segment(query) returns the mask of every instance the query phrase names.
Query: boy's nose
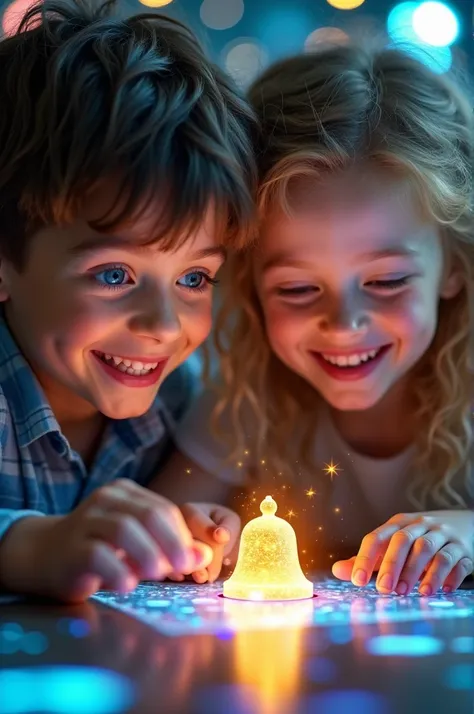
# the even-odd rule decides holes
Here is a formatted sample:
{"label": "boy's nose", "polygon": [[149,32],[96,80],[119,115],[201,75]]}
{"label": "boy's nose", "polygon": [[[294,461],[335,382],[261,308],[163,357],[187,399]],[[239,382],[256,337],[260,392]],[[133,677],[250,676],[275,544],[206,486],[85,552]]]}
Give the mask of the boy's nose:
{"label": "boy's nose", "polygon": [[181,336],[182,330],[182,326],[178,312],[172,300],[156,300],[150,302],[142,307],[140,311],[136,313],[130,322],[130,328],[136,334],[150,337],[161,342],[171,343],[175,341]]}

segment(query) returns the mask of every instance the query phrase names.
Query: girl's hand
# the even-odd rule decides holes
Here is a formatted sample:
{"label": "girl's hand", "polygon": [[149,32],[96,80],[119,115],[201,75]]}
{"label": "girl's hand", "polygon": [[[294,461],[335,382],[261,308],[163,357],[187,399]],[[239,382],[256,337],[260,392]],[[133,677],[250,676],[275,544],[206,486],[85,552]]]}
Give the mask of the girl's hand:
{"label": "girl's hand", "polygon": [[453,592],[474,569],[474,512],[466,510],[455,511],[437,511],[395,515],[384,524],[364,537],[357,556],[334,563],[332,570],[334,575],[341,580],[351,580],[354,585],[362,586],[368,583],[374,571],[378,571],[376,586],[379,593],[388,594],[394,591],[401,596],[409,593],[421,577],[419,592],[423,595],[432,595],[442,586],[444,592]]}
{"label": "girl's hand", "polygon": [[[226,507],[215,504],[203,503],[191,503],[181,506],[181,510],[184,520],[196,543],[204,543],[211,547],[213,552],[212,562],[206,567],[193,572],[192,577],[197,583],[214,582],[219,576],[224,558],[232,551],[240,535],[241,525],[239,516],[234,512]],[[169,576],[172,580],[180,581],[184,580],[184,574],[174,573]]]}

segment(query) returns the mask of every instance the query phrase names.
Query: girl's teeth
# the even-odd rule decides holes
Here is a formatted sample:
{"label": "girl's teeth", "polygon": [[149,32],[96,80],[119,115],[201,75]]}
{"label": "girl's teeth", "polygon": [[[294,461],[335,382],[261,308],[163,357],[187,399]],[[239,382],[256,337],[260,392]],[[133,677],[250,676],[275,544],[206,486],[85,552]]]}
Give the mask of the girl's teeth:
{"label": "girl's teeth", "polygon": [[351,355],[338,356],[322,354],[322,357],[331,364],[341,367],[354,367],[373,359],[381,349],[375,349],[366,353],[362,353]]}

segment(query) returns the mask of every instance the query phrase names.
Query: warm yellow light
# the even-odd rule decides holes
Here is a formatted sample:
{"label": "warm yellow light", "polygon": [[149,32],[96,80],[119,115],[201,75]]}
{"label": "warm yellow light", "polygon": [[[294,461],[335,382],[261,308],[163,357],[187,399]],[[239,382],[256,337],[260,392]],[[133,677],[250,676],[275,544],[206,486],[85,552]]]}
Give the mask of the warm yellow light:
{"label": "warm yellow light", "polygon": [[171,3],[174,0],[139,0],[142,4],[148,7],[156,8],[163,7]]}
{"label": "warm yellow light", "polygon": [[307,497],[310,498],[314,497],[316,494],[312,487],[305,492]]}
{"label": "warm yellow light", "polygon": [[313,597],[313,584],[305,578],[299,562],[295,531],[288,522],[276,516],[277,505],[271,496],[267,496],[260,505],[262,515],[250,521],[242,531],[238,560],[234,573],[223,585],[223,594],[227,597],[242,600],[264,601],[273,600],[299,600]]}
{"label": "warm yellow light", "polygon": [[359,7],[363,4],[365,0],[326,0],[329,4],[337,9],[346,10],[350,10],[355,9]]}
{"label": "warm yellow light", "polygon": [[325,465],[325,470],[327,474],[331,476],[331,480],[334,475],[338,475],[338,470],[339,464],[334,464],[331,459],[330,463]]}

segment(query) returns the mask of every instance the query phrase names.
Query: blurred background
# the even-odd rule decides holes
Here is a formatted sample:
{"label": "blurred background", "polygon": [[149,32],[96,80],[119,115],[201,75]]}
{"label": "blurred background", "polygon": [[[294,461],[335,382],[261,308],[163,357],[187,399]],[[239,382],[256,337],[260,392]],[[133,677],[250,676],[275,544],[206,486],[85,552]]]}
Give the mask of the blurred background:
{"label": "blurred background", "polygon": [[[412,2],[395,2],[391,0],[118,0],[119,9],[125,14],[150,10],[167,14],[190,24],[218,63],[225,67],[244,88],[270,63],[285,56],[317,48],[321,43],[344,42],[349,34],[369,43],[374,39],[403,45],[441,74],[453,67],[474,73],[473,28],[474,0],[461,0]],[[22,13],[31,4],[31,0],[14,0],[1,5],[3,32],[8,34],[15,28]]]}

